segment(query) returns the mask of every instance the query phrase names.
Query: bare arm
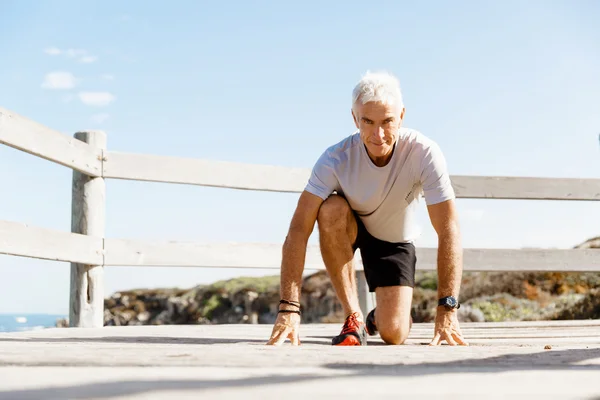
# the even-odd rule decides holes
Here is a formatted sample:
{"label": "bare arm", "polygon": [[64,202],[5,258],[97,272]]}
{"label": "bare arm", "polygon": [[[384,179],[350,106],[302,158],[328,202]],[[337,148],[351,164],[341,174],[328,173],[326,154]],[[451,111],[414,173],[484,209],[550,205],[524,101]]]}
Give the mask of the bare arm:
{"label": "bare arm", "polygon": [[[282,250],[281,281],[280,293],[281,298],[293,302],[300,302],[301,287],[306,255],[307,243],[315,224],[320,206],[324,202],[321,198],[308,192],[304,191],[300,197],[289,228]],[[268,345],[281,345],[286,339],[290,339],[293,345],[300,345],[299,332],[300,316],[294,313],[278,313]],[[280,304],[279,310],[297,311],[297,306],[292,306],[285,304]]]}
{"label": "bare arm", "polygon": [[[458,219],[454,200],[449,200],[444,202],[428,206],[428,210],[432,224],[438,235],[438,254],[437,258],[438,282],[438,297],[453,296],[458,299],[462,274],[462,246]],[[441,340],[445,340],[450,345],[468,345],[464,338],[460,329],[456,309],[447,310],[444,306],[437,308],[434,332],[434,337],[430,345],[439,345]]]}
{"label": "bare arm", "polygon": [[280,294],[282,299],[299,302],[300,298],[302,279],[302,274],[304,269],[306,254],[308,240],[314,228],[320,206],[324,202],[321,198],[308,192],[304,191],[300,196],[299,200],[290,225],[282,250],[281,281],[281,285]]}
{"label": "bare arm", "polygon": [[459,294],[462,274],[462,249],[461,238],[457,214],[454,200],[449,200],[444,202],[428,206],[429,215],[433,226],[437,234],[438,238],[437,271],[438,269],[438,298],[449,296],[453,296],[457,299]]}

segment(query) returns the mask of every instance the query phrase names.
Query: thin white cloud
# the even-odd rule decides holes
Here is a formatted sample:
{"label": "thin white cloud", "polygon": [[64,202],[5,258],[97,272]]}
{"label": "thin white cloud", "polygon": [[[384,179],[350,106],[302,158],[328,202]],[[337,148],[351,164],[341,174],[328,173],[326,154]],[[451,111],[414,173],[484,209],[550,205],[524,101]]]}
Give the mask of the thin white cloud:
{"label": "thin white cloud", "polygon": [[117,98],[109,92],[79,92],[78,96],[82,103],[91,106],[100,106],[98,107],[107,106]]}
{"label": "thin white cloud", "polygon": [[65,50],[65,52],[66,56],[72,58],[85,56],[87,53],[87,51],[82,49],[69,49]]}
{"label": "thin white cloud", "polygon": [[45,49],[44,48],[44,53],[45,53],[52,56],[60,55],[62,52],[61,50],[55,47],[49,47]]}
{"label": "thin white cloud", "polygon": [[72,89],[78,84],[79,80],[69,72],[57,71],[59,72],[52,72],[45,75],[42,85],[40,86],[45,89],[57,90],[61,90]]}
{"label": "thin white cloud", "polygon": [[85,63],[92,63],[96,61],[97,61],[98,57],[96,56],[84,56],[79,59],[80,62]]}
{"label": "thin white cloud", "polygon": [[100,76],[102,77],[101,78],[105,80],[110,81],[114,80],[114,75],[108,74],[104,74]]}
{"label": "thin white cloud", "polygon": [[68,58],[75,59],[82,63],[92,63],[98,60],[98,57],[89,53],[86,49],[79,49],[71,48],[62,50],[58,48],[54,47],[49,47],[43,50],[45,53],[52,56],[63,55]]}
{"label": "thin white cloud", "polygon": [[96,114],[91,117],[92,122],[99,124],[103,123],[104,122],[109,119],[110,115],[106,113],[99,113],[101,114]]}

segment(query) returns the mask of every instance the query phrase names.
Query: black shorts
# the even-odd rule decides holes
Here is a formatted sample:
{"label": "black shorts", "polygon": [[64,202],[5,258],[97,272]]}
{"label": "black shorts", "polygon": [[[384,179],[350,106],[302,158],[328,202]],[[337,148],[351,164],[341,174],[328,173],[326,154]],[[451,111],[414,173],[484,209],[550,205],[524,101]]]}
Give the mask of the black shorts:
{"label": "black shorts", "polygon": [[352,250],[360,249],[366,279],[370,292],[375,292],[376,287],[397,286],[409,286],[414,288],[415,284],[416,255],[415,246],[411,243],[395,243],[384,241],[374,237],[369,233],[358,215],[354,214],[358,228],[357,239]]}

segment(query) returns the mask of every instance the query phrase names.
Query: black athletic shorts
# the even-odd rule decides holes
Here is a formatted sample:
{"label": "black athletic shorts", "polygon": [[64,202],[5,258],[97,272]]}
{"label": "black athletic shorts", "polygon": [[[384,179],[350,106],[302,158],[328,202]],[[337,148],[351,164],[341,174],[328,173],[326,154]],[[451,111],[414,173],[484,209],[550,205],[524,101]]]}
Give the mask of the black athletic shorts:
{"label": "black athletic shorts", "polygon": [[397,286],[409,286],[414,288],[415,282],[416,257],[415,246],[411,243],[395,243],[384,241],[374,237],[369,233],[358,215],[354,214],[357,223],[358,229],[357,239],[352,250],[360,249],[366,279],[370,292],[375,292],[376,287]]}

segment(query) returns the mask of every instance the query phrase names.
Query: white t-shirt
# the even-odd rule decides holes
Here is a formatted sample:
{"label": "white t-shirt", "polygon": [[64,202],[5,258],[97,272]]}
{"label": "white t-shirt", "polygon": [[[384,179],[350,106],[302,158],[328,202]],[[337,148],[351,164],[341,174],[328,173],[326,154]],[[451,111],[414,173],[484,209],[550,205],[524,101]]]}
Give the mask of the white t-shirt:
{"label": "white t-shirt", "polygon": [[383,167],[378,167],[370,159],[358,131],[330,147],[323,153],[314,166],[305,190],[326,200],[334,191],[346,197],[351,207],[359,216],[370,234],[379,239],[391,242],[413,242],[420,234],[415,218],[415,211],[420,197],[424,196],[426,204],[431,205],[455,198],[444,156],[436,143],[416,130],[401,128],[390,163]]}

